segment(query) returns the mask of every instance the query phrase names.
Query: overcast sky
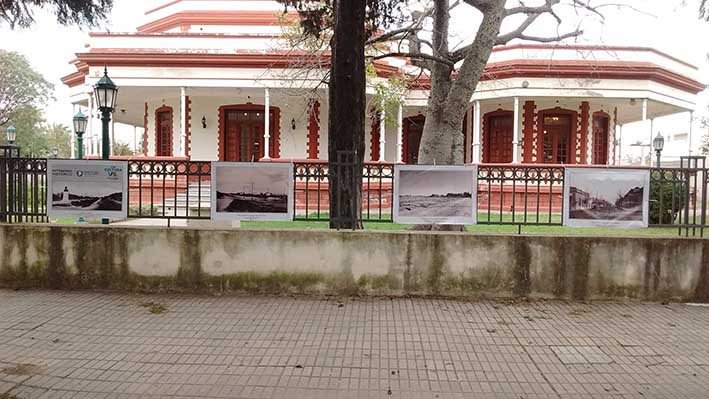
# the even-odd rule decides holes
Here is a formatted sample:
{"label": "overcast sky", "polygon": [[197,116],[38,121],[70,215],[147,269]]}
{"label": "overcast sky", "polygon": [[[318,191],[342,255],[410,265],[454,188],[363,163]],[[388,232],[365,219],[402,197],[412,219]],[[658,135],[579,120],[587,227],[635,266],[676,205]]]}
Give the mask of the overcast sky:
{"label": "overcast sky", "polygon": [[[646,46],[656,48],[701,67],[704,83],[709,83],[709,63],[706,58],[709,51],[709,23],[698,20],[698,0],[619,0],[643,10],[639,12],[613,7],[604,9],[605,23],[600,23],[598,18],[584,18],[583,25],[585,36],[575,41],[579,43]],[[36,14],[37,24],[29,29],[12,31],[6,26],[0,25],[0,48],[17,51],[26,55],[34,68],[55,85],[55,100],[45,109],[48,121],[70,125],[73,111],[68,98],[68,89],[61,83],[60,78],[74,71],[69,63],[77,52],[81,52],[88,41],[87,32],[75,27],[63,27],[58,25],[51,14],[41,11]],[[115,32],[133,31],[142,19],[142,7],[148,3],[132,0],[115,0],[115,6],[105,29]],[[474,35],[468,30],[478,18],[471,7],[463,5],[456,9],[452,23],[457,37],[450,42],[464,41]],[[530,34],[547,35],[556,32],[557,26],[552,18],[538,20],[529,32]],[[565,21],[562,31],[574,28],[580,20],[570,9],[560,11]],[[656,121],[656,127],[662,128],[665,122],[669,128],[675,128],[681,120],[669,118],[668,122]],[[708,96],[706,90],[701,99],[701,111],[705,113]],[[123,133],[124,141],[132,141],[132,129]],[[625,130],[632,134],[632,128]]]}

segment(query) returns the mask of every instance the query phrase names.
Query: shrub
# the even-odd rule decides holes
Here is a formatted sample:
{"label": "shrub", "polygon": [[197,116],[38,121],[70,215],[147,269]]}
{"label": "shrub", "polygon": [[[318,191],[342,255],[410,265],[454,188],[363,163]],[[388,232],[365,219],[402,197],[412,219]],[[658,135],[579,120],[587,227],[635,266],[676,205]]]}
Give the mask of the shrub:
{"label": "shrub", "polygon": [[[661,172],[653,172],[650,187],[650,203],[649,224],[674,224],[680,212],[687,204],[688,197],[687,192],[687,182],[685,181],[661,181],[659,174]],[[669,180],[671,176],[664,177]]]}

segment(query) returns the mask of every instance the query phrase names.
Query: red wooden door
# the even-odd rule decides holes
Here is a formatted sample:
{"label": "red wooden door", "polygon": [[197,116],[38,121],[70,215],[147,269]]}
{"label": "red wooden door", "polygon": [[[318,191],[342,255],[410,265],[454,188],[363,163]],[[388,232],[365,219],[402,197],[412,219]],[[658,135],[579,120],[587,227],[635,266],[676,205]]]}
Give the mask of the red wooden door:
{"label": "red wooden door", "polygon": [[488,132],[485,143],[487,156],[485,162],[492,163],[508,163],[512,162],[513,150],[513,115],[500,115],[498,116],[491,116],[488,118],[487,127]]}
{"label": "red wooden door", "polygon": [[172,115],[171,111],[162,111],[158,113],[157,119],[158,121],[157,134],[157,143],[156,156],[172,156],[172,142],[171,138],[172,134]]}
{"label": "red wooden door", "polygon": [[256,162],[264,156],[264,123],[261,112],[253,111],[227,110],[225,115],[224,142],[225,147],[224,156],[224,161],[243,162]]}
{"label": "red wooden door", "polygon": [[224,161],[239,161],[239,140],[238,111],[226,111],[225,118],[224,152]]}
{"label": "red wooden door", "polygon": [[593,119],[592,146],[593,144],[592,163],[594,164],[603,165],[607,164],[608,160],[609,129],[609,116],[601,114],[599,115],[594,115]]}

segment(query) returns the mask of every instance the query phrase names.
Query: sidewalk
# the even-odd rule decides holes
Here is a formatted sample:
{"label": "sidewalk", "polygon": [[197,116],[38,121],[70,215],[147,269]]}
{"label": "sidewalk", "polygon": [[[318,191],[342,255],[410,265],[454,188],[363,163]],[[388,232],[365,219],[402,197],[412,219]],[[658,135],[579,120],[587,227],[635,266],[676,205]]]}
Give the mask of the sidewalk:
{"label": "sidewalk", "polygon": [[0,290],[0,399],[15,398],[423,398],[706,398],[709,394],[709,307],[674,304],[669,305],[628,303],[570,304],[559,302],[504,303],[483,301],[469,302],[422,299],[322,299],[259,297],[152,296],[82,292],[14,291]]}

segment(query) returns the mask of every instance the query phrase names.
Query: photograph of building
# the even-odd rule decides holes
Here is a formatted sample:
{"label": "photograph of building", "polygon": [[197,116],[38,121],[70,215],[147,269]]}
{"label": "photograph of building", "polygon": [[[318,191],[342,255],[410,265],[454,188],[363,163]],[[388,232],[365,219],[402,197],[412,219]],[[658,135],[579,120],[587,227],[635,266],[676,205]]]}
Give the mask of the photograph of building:
{"label": "photograph of building", "polygon": [[615,224],[620,226],[629,227],[646,224],[647,220],[649,183],[649,170],[625,169],[601,170],[590,168],[568,168],[566,174],[567,196],[566,194],[565,220],[570,225],[600,225]]}

